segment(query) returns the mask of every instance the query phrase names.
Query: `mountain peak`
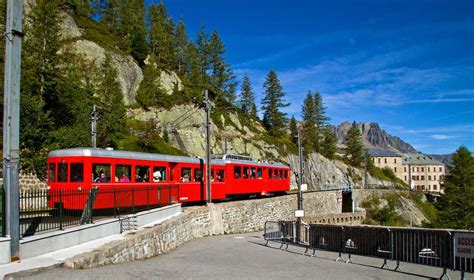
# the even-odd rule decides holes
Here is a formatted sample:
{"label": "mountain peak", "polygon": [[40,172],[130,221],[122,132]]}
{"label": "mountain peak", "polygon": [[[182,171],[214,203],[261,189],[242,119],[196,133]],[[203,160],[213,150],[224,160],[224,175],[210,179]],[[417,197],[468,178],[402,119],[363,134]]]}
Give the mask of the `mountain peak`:
{"label": "mountain peak", "polygon": [[[413,153],[417,152],[415,148],[398,137],[391,135],[381,128],[379,124],[374,122],[371,123],[367,122],[356,123],[356,125],[360,130],[362,135],[363,141],[366,147],[371,148],[378,148],[393,151],[404,153]],[[338,144],[344,144],[345,139],[348,131],[353,124],[350,122],[346,121],[338,125],[335,129],[335,133],[338,140]]]}

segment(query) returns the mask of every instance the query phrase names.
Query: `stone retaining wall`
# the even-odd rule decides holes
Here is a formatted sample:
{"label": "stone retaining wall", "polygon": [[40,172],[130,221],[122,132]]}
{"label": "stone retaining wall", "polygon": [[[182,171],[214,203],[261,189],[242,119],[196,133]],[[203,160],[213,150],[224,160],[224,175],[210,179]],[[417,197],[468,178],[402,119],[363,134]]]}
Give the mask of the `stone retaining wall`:
{"label": "stone retaining wall", "polygon": [[326,224],[349,225],[361,225],[363,221],[366,217],[366,211],[360,211],[362,212],[346,213],[342,213],[324,214],[313,216],[308,216],[303,219],[304,222],[310,224]]}
{"label": "stone retaining wall", "polygon": [[[293,219],[293,212],[296,207],[296,195],[288,195],[279,197],[222,203],[199,207],[187,207],[182,214],[170,220],[165,221],[160,224],[151,226],[132,233],[127,233],[124,239],[109,243],[91,252],[84,253],[66,261],[63,266],[70,268],[87,268],[148,258],[171,251],[186,242],[196,238],[213,235],[261,231],[266,220]],[[305,193],[304,205],[307,215],[334,213],[340,213],[342,208],[342,194],[338,192]]]}

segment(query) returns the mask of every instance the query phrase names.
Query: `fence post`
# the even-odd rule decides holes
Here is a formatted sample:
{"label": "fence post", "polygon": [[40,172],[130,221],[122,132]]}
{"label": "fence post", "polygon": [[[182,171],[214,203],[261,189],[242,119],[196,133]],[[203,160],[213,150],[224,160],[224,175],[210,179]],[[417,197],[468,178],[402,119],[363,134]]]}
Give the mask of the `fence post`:
{"label": "fence post", "polygon": [[114,217],[115,219],[117,215],[116,198],[116,190],[114,186],[113,193],[113,204],[114,210],[113,209]]}
{"label": "fence post", "polygon": [[3,186],[2,184],[0,193],[2,196],[1,201],[2,205],[1,209],[2,213],[1,215],[2,221],[2,230],[0,233],[3,238],[6,234],[6,216],[5,209],[6,211],[5,204],[6,201],[5,196],[5,189],[4,191]]}
{"label": "fence post", "polygon": [[169,190],[169,201],[168,205],[171,205],[172,203],[172,197],[171,190],[171,186],[168,186]]}
{"label": "fence post", "polygon": [[132,188],[132,213],[135,213],[135,204],[134,201],[135,203],[134,198],[134,188]]}
{"label": "fence post", "polygon": [[63,230],[63,204],[62,189],[59,190],[60,199],[59,208],[60,208],[59,211],[60,229],[61,230]]}
{"label": "fence post", "polygon": [[147,184],[146,189],[147,203],[147,210],[151,209],[150,208],[149,201],[149,187]]}

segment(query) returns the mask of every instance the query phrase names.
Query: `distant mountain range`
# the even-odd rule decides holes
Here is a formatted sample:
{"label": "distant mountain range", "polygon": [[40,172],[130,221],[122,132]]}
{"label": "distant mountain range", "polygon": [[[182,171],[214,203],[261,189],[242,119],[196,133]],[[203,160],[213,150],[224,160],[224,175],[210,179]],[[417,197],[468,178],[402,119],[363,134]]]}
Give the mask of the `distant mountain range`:
{"label": "distant mountain range", "polygon": [[[396,152],[405,153],[418,153],[418,151],[412,146],[396,136],[392,136],[380,127],[378,123],[372,123],[362,122],[360,123],[356,123],[362,135],[363,141],[366,147],[371,148],[377,148]],[[337,143],[341,145],[344,143],[347,133],[353,124],[349,122],[344,122],[337,126],[338,127],[333,127],[334,133],[338,139]]]}

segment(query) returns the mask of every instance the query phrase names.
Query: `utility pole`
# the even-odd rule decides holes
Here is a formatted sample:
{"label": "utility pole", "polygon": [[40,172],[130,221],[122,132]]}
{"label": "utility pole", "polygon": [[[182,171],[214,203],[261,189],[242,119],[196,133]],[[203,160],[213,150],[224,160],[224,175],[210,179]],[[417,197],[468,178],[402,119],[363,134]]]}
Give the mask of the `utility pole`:
{"label": "utility pole", "polygon": [[21,60],[21,45],[23,36],[22,29],[23,1],[15,0],[8,0],[7,5],[7,14],[5,40],[6,41],[5,56],[4,98],[3,140],[3,178],[6,197],[6,230],[11,239],[11,259],[19,259],[19,157],[20,103],[20,82]]}
{"label": "utility pole", "polygon": [[96,107],[95,103],[93,106],[93,110],[91,120],[91,136],[92,148],[96,148],[97,146],[96,142],[97,132],[97,122],[98,116],[96,108]]}
{"label": "utility pole", "polygon": [[303,210],[303,195],[302,193],[301,186],[303,183],[304,168],[303,163],[304,165],[303,156],[303,150],[301,142],[301,135],[299,129],[298,132],[298,140],[299,160],[299,173],[298,192],[298,210]]}
{"label": "utility pole", "polygon": [[206,181],[206,185],[207,203],[211,203],[212,201],[211,177],[211,173],[210,156],[211,155],[210,148],[210,111],[211,107],[209,102],[208,91],[209,90],[205,90],[205,107],[204,107],[206,114],[206,126],[205,124],[206,130]]}

